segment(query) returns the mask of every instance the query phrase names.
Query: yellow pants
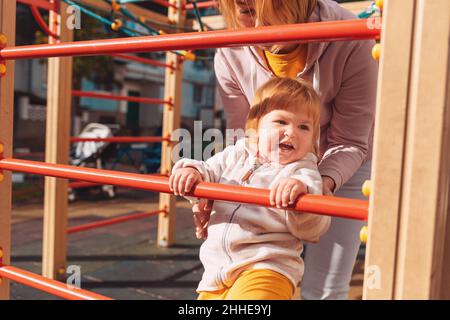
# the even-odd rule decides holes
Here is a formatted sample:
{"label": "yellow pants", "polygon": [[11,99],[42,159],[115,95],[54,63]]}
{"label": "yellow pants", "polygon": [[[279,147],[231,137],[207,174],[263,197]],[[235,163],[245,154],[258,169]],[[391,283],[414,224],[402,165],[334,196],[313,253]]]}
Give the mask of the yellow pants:
{"label": "yellow pants", "polygon": [[275,271],[264,269],[257,269],[255,270],[249,270],[242,272],[231,287],[211,292],[199,292],[198,300],[290,300],[293,295],[293,285],[285,276]]}

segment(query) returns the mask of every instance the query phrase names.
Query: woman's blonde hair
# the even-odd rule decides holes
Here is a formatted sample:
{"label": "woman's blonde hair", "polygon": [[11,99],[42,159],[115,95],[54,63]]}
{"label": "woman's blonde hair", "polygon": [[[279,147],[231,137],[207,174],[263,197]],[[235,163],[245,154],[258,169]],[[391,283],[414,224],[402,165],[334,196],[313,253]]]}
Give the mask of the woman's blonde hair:
{"label": "woman's blonde hair", "polygon": [[319,157],[318,143],[320,128],[320,107],[321,103],[318,95],[310,83],[304,80],[299,79],[281,78],[276,77],[271,79],[258,89],[253,100],[246,123],[246,132],[253,134],[248,137],[250,143],[257,143],[258,138],[256,134],[258,130],[260,121],[265,115],[275,110],[288,110],[294,112],[306,112],[312,121],[313,139],[313,149],[310,151]]}
{"label": "woman's blonde hair", "polygon": [[[317,5],[318,0],[255,0],[255,17],[258,22],[258,26],[264,26],[288,24],[302,23],[306,23]],[[240,26],[236,14],[236,7],[235,0],[218,0],[219,8],[229,29],[238,29]]]}

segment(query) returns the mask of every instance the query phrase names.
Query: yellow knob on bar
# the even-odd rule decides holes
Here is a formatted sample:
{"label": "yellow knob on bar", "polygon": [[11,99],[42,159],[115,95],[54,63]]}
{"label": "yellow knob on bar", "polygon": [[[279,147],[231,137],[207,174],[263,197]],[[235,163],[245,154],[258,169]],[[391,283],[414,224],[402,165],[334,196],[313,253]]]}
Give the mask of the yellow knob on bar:
{"label": "yellow knob on bar", "polygon": [[0,34],[0,46],[6,46],[7,42],[7,38],[5,34],[1,33]]}
{"label": "yellow knob on bar", "polygon": [[382,0],[376,0],[375,3],[376,6],[382,11],[383,11],[384,1]]}
{"label": "yellow knob on bar", "polygon": [[0,143],[0,154],[4,152],[4,145]]}
{"label": "yellow knob on bar", "polygon": [[363,226],[360,232],[360,239],[362,243],[367,243],[368,235],[368,226],[364,226],[364,228]]}
{"label": "yellow knob on bar", "polygon": [[370,180],[366,180],[363,184],[362,189],[362,193],[364,196],[369,197],[371,192],[371,182]]}
{"label": "yellow knob on bar", "polygon": [[2,63],[0,63],[0,75],[5,75],[7,70],[6,65]]}
{"label": "yellow knob on bar", "polygon": [[381,53],[381,46],[378,42],[377,44],[375,44],[372,50],[372,56],[374,60],[379,61]]}
{"label": "yellow knob on bar", "polygon": [[186,60],[194,61],[196,60],[196,56],[195,54],[191,52],[186,51],[183,53],[183,57],[184,56]]}
{"label": "yellow knob on bar", "polygon": [[116,0],[113,0],[112,4],[111,5],[112,9],[114,12],[118,12],[121,8],[121,4],[119,2],[118,4]]}
{"label": "yellow knob on bar", "polygon": [[116,19],[111,25],[111,29],[115,31],[119,31],[119,30],[122,26],[122,21],[118,19]]}

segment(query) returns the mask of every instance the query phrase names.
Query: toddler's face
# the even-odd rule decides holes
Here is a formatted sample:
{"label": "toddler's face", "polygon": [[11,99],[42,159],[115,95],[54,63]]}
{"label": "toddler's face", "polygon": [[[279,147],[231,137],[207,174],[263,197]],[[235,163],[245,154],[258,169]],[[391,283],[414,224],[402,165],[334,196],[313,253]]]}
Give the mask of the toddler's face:
{"label": "toddler's face", "polygon": [[308,152],[311,152],[313,144],[313,123],[311,118],[304,112],[296,113],[286,110],[273,110],[260,119],[258,131],[258,148],[260,156],[273,162],[279,163],[283,165],[299,160],[305,157]]}

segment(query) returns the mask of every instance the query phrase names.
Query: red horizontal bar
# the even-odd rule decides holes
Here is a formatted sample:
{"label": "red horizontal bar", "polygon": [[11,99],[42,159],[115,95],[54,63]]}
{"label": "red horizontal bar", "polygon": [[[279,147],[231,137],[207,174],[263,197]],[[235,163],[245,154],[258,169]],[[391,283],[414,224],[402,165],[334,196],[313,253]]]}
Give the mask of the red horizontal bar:
{"label": "red horizontal bar", "polygon": [[53,12],[55,9],[56,3],[55,5],[45,0],[17,0],[18,3],[22,3],[30,6],[34,6],[48,11],[52,10]]}
{"label": "red horizontal bar", "polygon": [[111,298],[81,289],[68,287],[66,284],[34,274],[30,272],[11,266],[0,266],[0,276],[25,285],[65,299],[76,300],[112,300]]}
{"label": "red horizontal bar", "polygon": [[[204,8],[217,7],[217,1],[205,1],[203,2],[197,2],[197,8],[200,9]],[[194,5],[192,3],[189,3],[185,5],[187,10],[192,10],[194,9]]]}
{"label": "red horizontal bar", "polygon": [[[168,181],[168,177],[119,172],[115,171],[95,169],[53,164],[24,160],[5,158],[0,161],[0,169],[12,171],[24,172],[47,176],[93,182],[105,184],[165,193],[172,193],[169,188]],[[290,207],[290,210],[301,211],[346,218],[363,220],[367,220],[368,212],[368,201],[334,197],[328,196],[308,195],[304,195],[296,202],[295,207]],[[271,207],[269,197],[270,191],[266,189],[243,187],[204,182],[197,185],[194,191],[188,195],[206,199],[245,203],[264,206]]]}
{"label": "red horizontal bar", "polygon": [[118,53],[146,52],[176,50],[191,50],[222,47],[245,46],[269,43],[310,42],[322,42],[379,39],[381,28],[370,27],[379,25],[364,19],[334,21],[300,24],[272,26],[232,30],[225,30],[153,36],[98,40],[83,41],[54,44],[33,45],[13,47],[8,47],[0,50],[0,58],[7,60],[15,59],[99,55]]}
{"label": "red horizontal bar", "polygon": [[[74,189],[78,189],[92,187],[96,186],[100,186],[104,185],[100,183],[88,182],[81,181],[77,181],[75,182],[70,182],[69,184],[69,188]],[[151,174],[154,176],[166,176],[167,178],[167,175],[159,174],[160,173]]]}
{"label": "red horizontal bar", "polygon": [[100,93],[85,91],[72,90],[72,96],[107,100],[124,101],[135,102],[149,104],[162,104],[173,105],[172,101],[168,101],[163,99],[141,97],[121,96],[109,94]]}
{"label": "red horizontal bar", "polygon": [[78,226],[72,227],[67,229],[67,233],[70,234],[93,229],[105,226],[110,225],[116,224],[128,221],[140,219],[157,215],[163,212],[167,212],[164,210],[157,210],[157,211],[132,214],[115,218],[107,219]]}
{"label": "red horizontal bar", "polygon": [[89,138],[75,137],[71,137],[70,140],[71,143],[84,142],[100,142],[123,143],[154,143],[159,142],[170,141],[170,139],[156,136],[150,136],[146,137],[120,137],[98,138]]}
{"label": "red horizontal bar", "polygon": [[160,61],[140,57],[131,55],[119,54],[111,54],[111,56],[122,59],[141,63],[158,67],[170,68],[171,70],[175,70],[174,66],[172,65],[167,64]]}
{"label": "red horizontal bar", "polygon": [[102,184],[90,182],[85,182],[79,181],[81,182],[70,182],[69,184],[69,188],[74,189],[78,189],[90,187],[97,186],[101,186]]}

